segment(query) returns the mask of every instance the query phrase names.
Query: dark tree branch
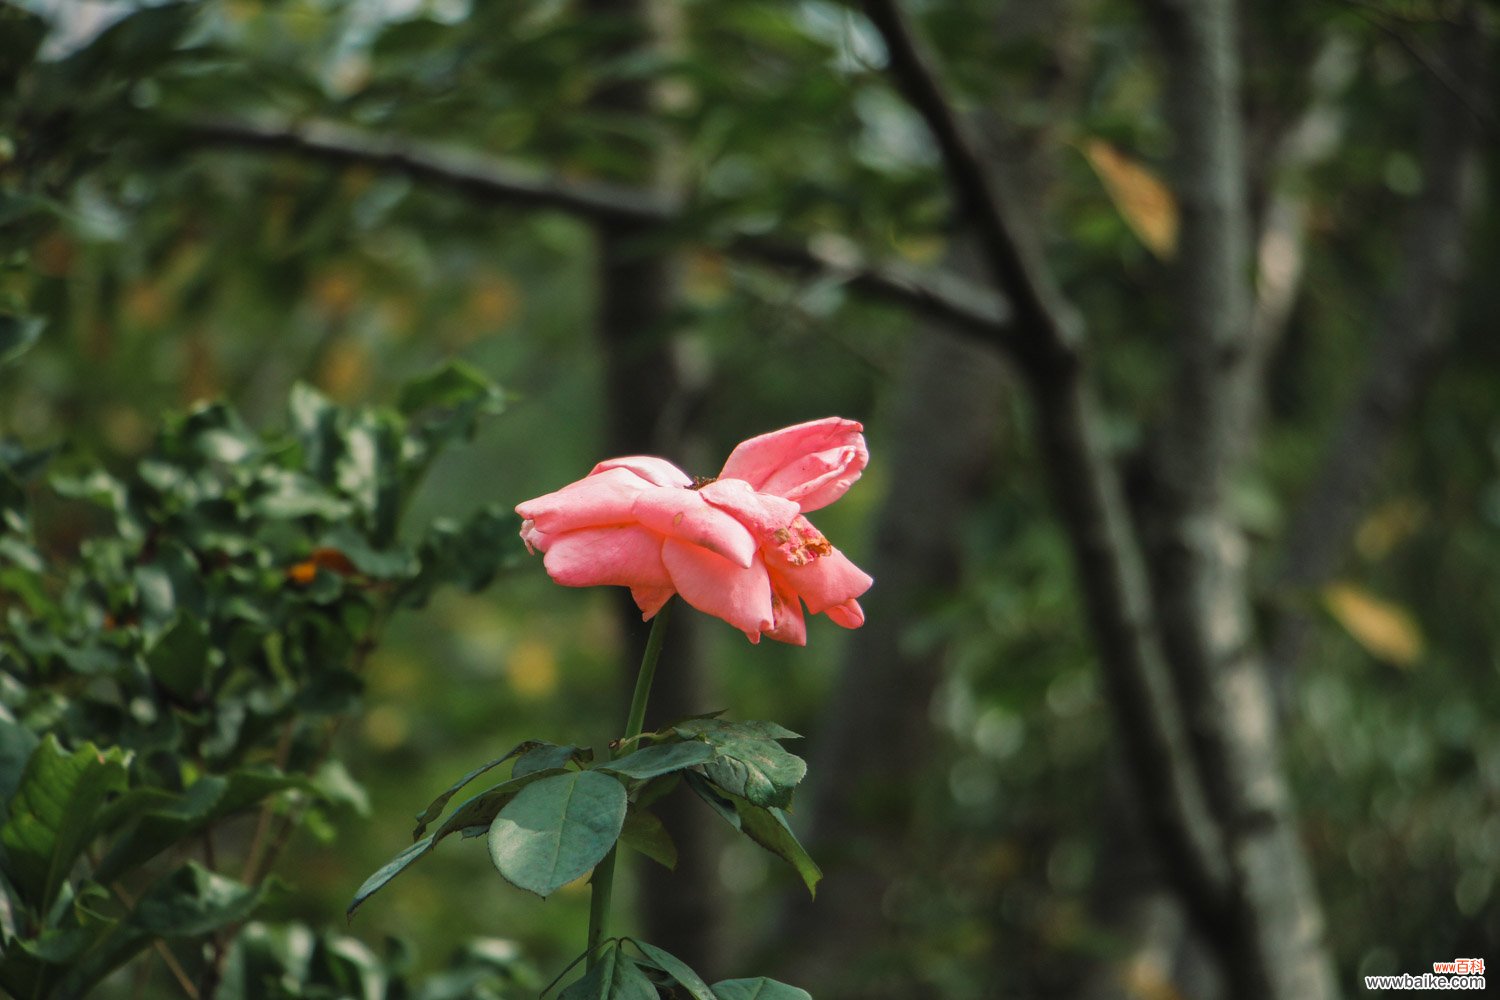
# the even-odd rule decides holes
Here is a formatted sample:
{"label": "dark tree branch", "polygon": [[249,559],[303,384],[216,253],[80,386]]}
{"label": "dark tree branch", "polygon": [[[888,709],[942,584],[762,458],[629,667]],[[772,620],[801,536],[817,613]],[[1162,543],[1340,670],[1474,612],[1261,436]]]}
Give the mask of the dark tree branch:
{"label": "dark tree branch", "polygon": [[[1284,601],[1273,627],[1270,654],[1273,676],[1282,680],[1295,669],[1312,626],[1303,597],[1335,575],[1380,475],[1386,455],[1447,342],[1453,298],[1463,272],[1466,228],[1476,202],[1471,182],[1482,140],[1481,121],[1449,84],[1434,82],[1426,109],[1422,157],[1423,191],[1411,207],[1401,242],[1401,281],[1381,308],[1366,375],[1327,445],[1319,473],[1291,518],[1278,590]],[[1452,29],[1449,60],[1464,92],[1483,93],[1485,70],[1479,27],[1473,24]]]}
{"label": "dark tree branch", "polygon": [[1071,307],[1059,294],[1049,273],[1014,225],[987,166],[979,138],[951,103],[920,41],[910,29],[894,0],[866,0],[862,7],[886,44],[892,78],[928,127],[941,152],[945,170],[958,207],[958,219],[974,233],[997,286],[1010,299],[1018,326],[1028,334],[1016,344],[1021,364],[1036,371],[1076,367],[1082,324]]}
{"label": "dark tree branch", "polygon": [[1223,912],[1229,870],[1218,832],[1209,814],[1159,642],[1147,576],[1122,495],[1118,473],[1099,432],[1098,404],[1085,378],[1079,348],[1084,331],[1073,309],[1057,292],[1048,272],[1029,250],[1007,214],[974,135],[952,105],[920,44],[893,1],[865,0],[864,9],[886,44],[893,78],[936,138],[963,223],[976,233],[978,247],[996,284],[1012,302],[1017,326],[1018,361],[1036,399],[1043,453],[1073,553],[1078,577],[1131,770],[1151,832],[1168,860],[1166,869],[1191,909],[1210,924]]}
{"label": "dark tree branch", "polygon": [[[683,202],[663,193],[619,184],[558,179],[490,156],[439,144],[373,135],[364,130],[331,122],[317,121],[294,124],[266,124],[246,122],[197,122],[182,127],[188,139],[209,145],[267,150],[342,165],[367,167],[401,175],[489,204],[558,211],[600,225],[649,232],[669,231],[686,223]],[[922,273],[899,265],[874,265],[861,260],[842,259],[804,244],[758,236],[732,235],[720,248],[731,256],[803,274],[833,276],[856,291],[947,323],[960,332],[990,340],[1009,353],[1015,350],[1012,311],[1005,300],[954,275]]]}

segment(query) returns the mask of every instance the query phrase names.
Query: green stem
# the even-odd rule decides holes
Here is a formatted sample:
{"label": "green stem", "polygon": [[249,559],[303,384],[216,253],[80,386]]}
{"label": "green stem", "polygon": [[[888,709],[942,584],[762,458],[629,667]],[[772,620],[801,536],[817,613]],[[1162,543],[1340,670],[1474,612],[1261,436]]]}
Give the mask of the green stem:
{"label": "green stem", "polygon": [[[671,599],[663,606],[654,619],[639,669],[623,736],[624,740],[631,740],[642,732],[647,704],[666,631],[666,625],[675,599]],[[587,946],[586,968],[593,969],[598,947],[605,937],[611,903],[617,848],[612,848],[595,868],[591,881],[591,902]]]}

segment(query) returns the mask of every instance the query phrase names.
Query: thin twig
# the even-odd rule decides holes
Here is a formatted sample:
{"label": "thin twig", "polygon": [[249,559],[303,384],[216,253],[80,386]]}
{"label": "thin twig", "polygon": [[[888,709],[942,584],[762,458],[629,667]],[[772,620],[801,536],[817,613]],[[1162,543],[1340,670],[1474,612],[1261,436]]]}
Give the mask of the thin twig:
{"label": "thin twig", "polygon": [[[189,142],[222,147],[261,149],[346,165],[357,165],[398,174],[486,203],[558,211],[598,224],[670,233],[687,223],[684,203],[653,190],[555,177],[487,155],[440,144],[372,134],[363,130],[327,121],[274,124],[234,121],[188,123],[180,126],[180,135]],[[839,259],[806,243],[737,232],[725,240],[722,249],[730,255],[800,273],[834,276],[859,292],[950,323],[962,331],[1003,342],[1011,324],[1010,308],[1003,299],[952,274],[925,274],[906,266],[874,263],[861,259]]]}

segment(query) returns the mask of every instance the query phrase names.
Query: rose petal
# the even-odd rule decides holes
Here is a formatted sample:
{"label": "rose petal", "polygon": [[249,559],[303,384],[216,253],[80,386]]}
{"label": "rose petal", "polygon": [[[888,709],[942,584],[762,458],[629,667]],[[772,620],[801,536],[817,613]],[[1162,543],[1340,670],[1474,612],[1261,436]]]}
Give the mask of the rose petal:
{"label": "rose petal", "polygon": [[544,564],[553,581],[566,586],[622,585],[633,587],[670,587],[670,579],[661,559],[662,537],[634,524],[581,529],[564,533],[553,537],[546,552]]}
{"label": "rose petal", "polygon": [[732,516],[709,505],[696,491],[677,488],[649,487],[637,497],[632,507],[632,518],[653,531],[703,548],[743,567],[750,567],[758,546],[748,529]]}
{"label": "rose petal", "polygon": [[668,585],[660,587],[631,587],[631,595],[638,607],[642,612],[642,621],[650,621],[676,593],[675,589]]}
{"label": "rose petal", "polygon": [[859,422],[831,417],[785,428],[749,439],[737,446],[724,465],[719,477],[744,480],[756,491],[776,495],[798,502],[803,513],[818,509],[838,499],[860,475],[869,458]]}
{"label": "rose petal", "polygon": [[730,514],[751,531],[757,542],[763,542],[777,530],[789,526],[799,513],[798,504],[781,497],[757,492],[741,479],[720,479],[702,487],[697,493],[711,505]]}
{"label": "rose petal", "polygon": [[772,601],[774,626],[765,632],[766,636],[774,640],[793,645],[805,646],[807,635],[806,624],[801,603],[796,594],[789,589],[777,588],[773,586]]}
{"label": "rose petal", "polygon": [[817,614],[862,595],[874,581],[835,548],[799,566],[780,557],[780,553],[773,549],[767,557],[779,586],[787,586],[802,598],[810,613]]}
{"label": "rose petal", "polygon": [[537,551],[546,552],[550,544],[551,537],[537,529],[534,521],[524,520],[519,533],[529,553],[533,554]]}
{"label": "rose petal", "polygon": [[745,632],[752,642],[757,642],[761,633],[770,630],[774,624],[770,582],[764,562],[756,558],[749,567],[741,567],[722,557],[695,545],[668,537],[663,545],[661,557],[675,590],[693,607],[722,619]]}
{"label": "rose petal", "polygon": [[642,491],[651,488],[628,469],[616,469],[588,476],[554,492],[525,502],[516,507],[516,512],[533,523],[537,529],[550,535],[579,528],[635,522],[630,508]]}
{"label": "rose petal", "polygon": [[834,623],[848,629],[854,629],[862,626],[865,620],[863,610],[856,600],[851,599],[843,604],[834,606],[827,609],[826,614]]}
{"label": "rose petal", "polygon": [[688,475],[666,460],[655,456],[628,456],[603,461],[597,464],[591,472],[591,476],[613,469],[624,469],[632,472],[638,477],[656,486],[689,487],[693,481]]}

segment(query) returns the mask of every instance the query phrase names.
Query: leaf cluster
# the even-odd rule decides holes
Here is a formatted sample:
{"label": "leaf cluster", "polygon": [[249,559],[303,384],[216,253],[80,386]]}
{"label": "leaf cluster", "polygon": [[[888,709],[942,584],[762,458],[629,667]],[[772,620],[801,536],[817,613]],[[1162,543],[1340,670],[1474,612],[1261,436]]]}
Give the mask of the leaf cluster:
{"label": "leaf cluster", "polygon": [[[441,841],[455,833],[467,838],[486,836],[492,863],[506,880],[543,898],[592,871],[619,842],[669,868],[676,867],[676,845],[650,806],[683,783],[738,831],[792,866],[811,893],[822,875],[792,831],[785,814],[807,765],[777,742],[797,735],[771,722],[735,722],[700,716],[633,739],[624,755],[597,760],[590,749],[533,740],[524,742],[462,776],[418,814],[412,844],[371,875],[348,904],[350,914],[412,864],[431,853]],[[426,832],[463,788],[482,775],[512,760],[511,777],[463,800],[431,834]]]}
{"label": "leaf cluster", "polygon": [[[499,410],[500,393],[470,367],[455,364],[408,384],[396,408],[342,409],[303,385],[293,391],[284,429],[258,434],[224,404],[207,404],[171,420],[130,474],[115,475],[93,463],[4,442],[0,455],[0,793],[0,988],[21,997],[79,996],[147,947],[174,940],[208,943],[207,959],[182,973],[212,983],[224,974],[235,936],[273,886],[266,880],[277,853],[297,827],[326,828],[330,808],[365,808],[363,792],[332,753],[335,728],[359,703],[362,667],[392,612],[421,606],[439,585],[479,589],[494,577],[512,517],[492,506],[460,522],[437,521],[412,541],[401,537],[402,512],[437,452],[472,435],[480,416]],[[248,846],[230,865],[219,863],[215,846],[225,831]]]}

